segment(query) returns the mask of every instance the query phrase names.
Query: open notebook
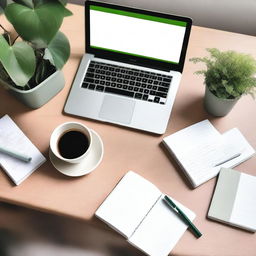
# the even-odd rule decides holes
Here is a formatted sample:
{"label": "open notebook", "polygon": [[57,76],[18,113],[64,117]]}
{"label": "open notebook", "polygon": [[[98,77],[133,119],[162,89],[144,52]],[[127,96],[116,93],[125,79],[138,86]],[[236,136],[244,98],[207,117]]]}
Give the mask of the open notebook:
{"label": "open notebook", "polygon": [[231,168],[250,158],[254,153],[256,152],[237,128],[230,129],[221,135],[208,120],[204,120],[181,130],[164,138],[163,142],[167,149],[174,157],[191,183],[193,187],[196,187],[216,176],[222,167]]}
{"label": "open notebook", "polygon": [[41,153],[35,146],[26,136],[8,115],[4,115],[0,120],[0,145],[11,150],[12,149],[21,153],[24,153],[32,157],[32,160],[28,163],[22,161],[5,154],[0,153],[0,164],[1,166],[7,174],[13,181],[17,185],[18,185],[37,169],[40,165],[46,161],[45,157]]}
{"label": "open notebook", "polygon": [[[170,252],[187,228],[183,221],[178,217],[176,213],[169,209],[163,200],[163,194],[157,187],[147,180],[130,170],[121,180],[110,194],[98,209],[96,212],[96,216],[101,219],[117,231],[127,238],[128,242],[143,251],[147,254],[153,256],[166,256]],[[173,199],[172,199],[183,212],[192,220],[195,218],[195,214],[190,210]]]}
{"label": "open notebook", "polygon": [[256,176],[254,176],[231,169],[222,168],[218,178],[218,180],[208,213],[208,217],[212,219],[245,229],[249,231],[256,232]]}

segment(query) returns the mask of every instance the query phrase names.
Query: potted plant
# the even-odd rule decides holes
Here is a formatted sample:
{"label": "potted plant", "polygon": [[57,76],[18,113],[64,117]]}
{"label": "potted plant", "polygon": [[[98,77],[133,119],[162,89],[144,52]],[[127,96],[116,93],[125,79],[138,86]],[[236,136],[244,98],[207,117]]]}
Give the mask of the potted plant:
{"label": "potted plant", "polygon": [[[59,29],[64,18],[73,14],[65,7],[67,1],[63,0],[14,0],[12,1],[0,0],[1,8],[7,19],[12,25],[15,30],[14,33],[6,30],[0,22],[0,83],[6,85],[11,91],[17,97],[28,106],[32,108],[38,108],[47,102],[63,88],[65,83],[63,74],[61,70],[68,59],[70,54],[70,46],[67,38]],[[14,38],[13,34],[17,35]]]}
{"label": "potted plant", "polygon": [[206,86],[205,93],[204,104],[207,111],[215,116],[225,116],[232,108],[241,96],[245,94],[250,94],[254,96],[256,85],[256,80],[255,76],[256,70],[256,60],[251,56],[246,54],[238,53],[234,51],[224,51],[222,52],[215,48],[206,49],[210,53],[210,57],[196,58],[189,59],[194,63],[203,62],[206,66],[206,70],[200,70],[194,73],[197,74],[204,75],[204,82]]}

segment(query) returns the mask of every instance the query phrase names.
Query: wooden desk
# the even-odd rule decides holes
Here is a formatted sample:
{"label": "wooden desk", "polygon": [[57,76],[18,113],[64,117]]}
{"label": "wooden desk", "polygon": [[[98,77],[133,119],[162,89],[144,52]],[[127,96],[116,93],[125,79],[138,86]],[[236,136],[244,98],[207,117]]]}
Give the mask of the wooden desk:
{"label": "wooden desk", "polygon": [[[191,190],[177,165],[166,153],[160,145],[163,137],[89,120],[68,116],[62,113],[64,104],[84,50],[84,29],[83,6],[68,5],[74,15],[65,19],[62,30],[68,37],[71,43],[71,56],[64,68],[66,80],[66,86],[54,99],[38,110],[31,110],[24,106],[15,99],[4,89],[0,87],[0,116],[8,113],[48,159],[48,151],[50,134],[57,125],[67,121],[80,121],[98,132],[102,137],[105,148],[105,154],[102,162],[98,168],[89,175],[78,178],[72,178],[64,176],[53,168],[49,160],[18,187],[14,186],[4,172],[0,172],[0,200],[52,213],[80,218],[89,222],[95,222],[104,227],[103,223],[94,220],[93,216],[95,211],[123,175],[129,170],[135,171],[155,184],[164,192],[169,194],[197,213],[195,224],[205,234],[197,241],[190,232],[186,232],[174,249],[172,255],[238,255],[255,256],[256,250],[256,235],[215,222],[206,219],[207,212],[215,184],[216,178],[195,189]],[[228,116],[221,118],[214,118],[206,113],[203,107],[202,102],[204,92],[203,77],[194,76],[193,72],[199,68],[188,61],[190,57],[206,55],[205,48],[216,47],[222,50],[230,49],[251,54],[256,58],[256,41],[255,37],[198,27],[193,27],[191,35],[185,68],[168,127],[165,136],[201,120],[208,118],[221,133],[233,127],[238,127],[252,145],[256,148],[256,102],[248,96],[243,97]],[[250,174],[256,175],[256,159],[252,158],[236,168]]]}

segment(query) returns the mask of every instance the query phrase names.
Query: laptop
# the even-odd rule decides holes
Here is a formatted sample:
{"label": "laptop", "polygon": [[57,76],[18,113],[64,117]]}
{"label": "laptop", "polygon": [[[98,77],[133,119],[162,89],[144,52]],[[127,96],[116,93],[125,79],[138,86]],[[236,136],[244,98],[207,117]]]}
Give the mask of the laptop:
{"label": "laptop", "polygon": [[86,52],[83,56],[64,108],[65,113],[128,127],[159,134],[165,133],[175,98],[179,85],[183,68],[192,22],[190,18],[177,16],[99,2],[87,1],[85,7]]}

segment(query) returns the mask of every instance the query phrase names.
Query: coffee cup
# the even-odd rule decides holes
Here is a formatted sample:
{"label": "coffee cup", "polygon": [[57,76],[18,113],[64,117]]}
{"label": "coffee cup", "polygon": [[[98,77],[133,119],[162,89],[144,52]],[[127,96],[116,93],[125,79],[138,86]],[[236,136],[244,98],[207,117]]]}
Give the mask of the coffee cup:
{"label": "coffee cup", "polygon": [[77,122],[67,122],[62,124],[55,128],[51,136],[50,141],[50,149],[55,156],[57,158],[65,162],[70,163],[79,163],[89,154],[91,147],[92,141],[92,137],[90,129],[81,123]]}

